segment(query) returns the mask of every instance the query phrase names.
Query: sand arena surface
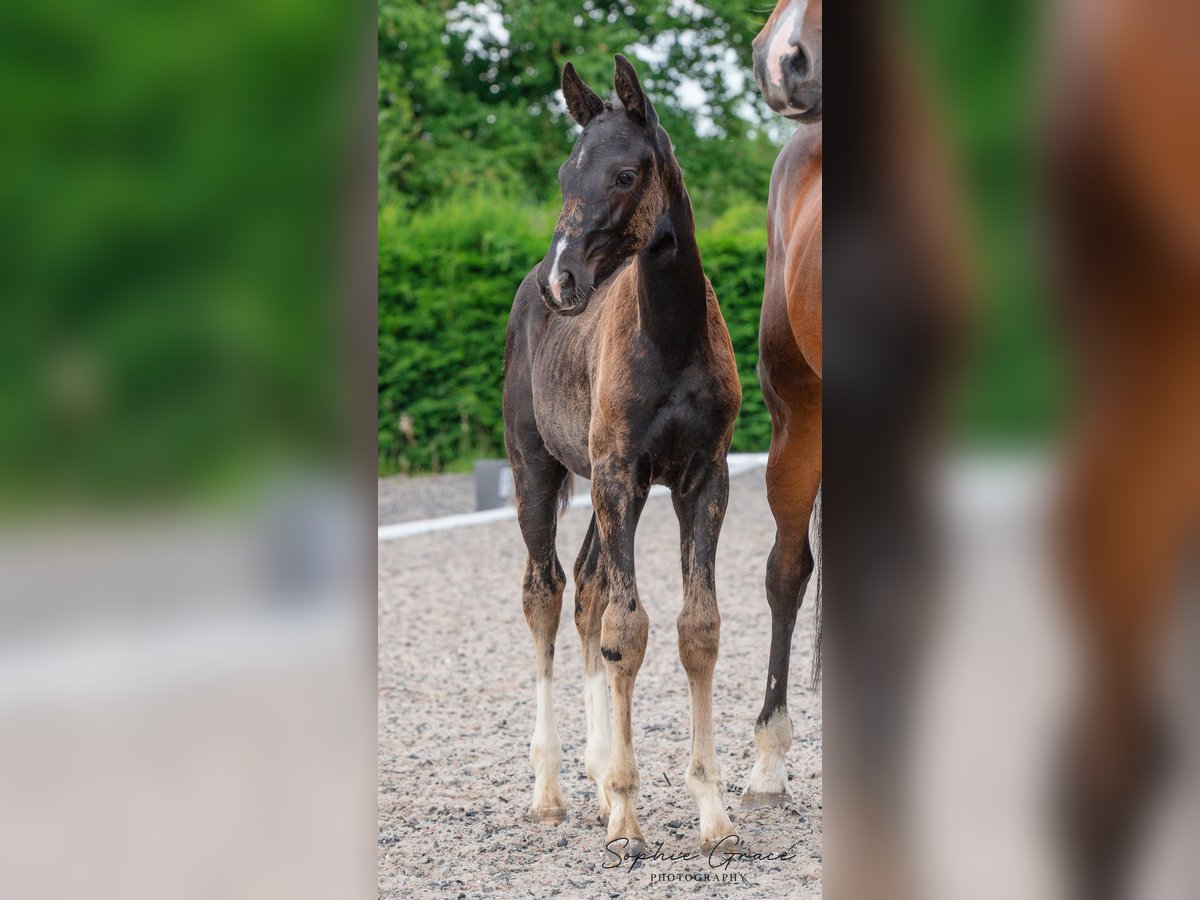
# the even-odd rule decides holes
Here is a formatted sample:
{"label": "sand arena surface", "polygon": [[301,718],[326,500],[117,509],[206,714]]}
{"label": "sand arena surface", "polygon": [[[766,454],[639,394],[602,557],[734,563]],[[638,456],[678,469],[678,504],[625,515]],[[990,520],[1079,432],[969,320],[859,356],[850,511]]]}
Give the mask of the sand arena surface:
{"label": "sand arena surface", "polygon": [[[559,524],[558,552],[568,579],[556,648],[555,706],[563,752],[562,780],[569,818],[559,826],[534,824],[524,819],[534,786],[528,756],[535,711],[533,647],[519,599],[526,552],[514,520],[384,542],[379,545],[379,896],[668,896],[691,893],[811,897],[821,894],[821,696],[810,689],[812,588],[797,621],[789,701],[796,732],[788,763],[794,802],[788,807],[741,813],[738,800],[754,759],[753,727],[765,684],[771,620],[762,580],[774,533],[761,469],[732,478],[729,507],[718,550],[717,573],[722,629],[714,692],[715,740],[732,820],[752,853],[789,853],[787,860],[736,860],[724,868],[711,868],[708,858],[646,861],[636,867],[604,868],[604,827],[597,819],[594,788],[583,770],[585,732],[580,647],[572,616],[574,594],[570,574],[590,518],[590,510],[570,509]],[[677,521],[668,496],[649,498],[637,533],[638,590],[651,620],[649,644],[634,694],[634,746],[641,774],[640,821],[650,849],[661,843],[662,855],[699,854],[698,815],[683,780],[690,753],[690,716],[686,675],[678,658],[675,622],[682,600]],[[408,489],[437,510],[461,501],[463,485],[450,479],[445,503],[432,502],[438,479],[389,479],[380,489],[394,509],[403,509]]]}

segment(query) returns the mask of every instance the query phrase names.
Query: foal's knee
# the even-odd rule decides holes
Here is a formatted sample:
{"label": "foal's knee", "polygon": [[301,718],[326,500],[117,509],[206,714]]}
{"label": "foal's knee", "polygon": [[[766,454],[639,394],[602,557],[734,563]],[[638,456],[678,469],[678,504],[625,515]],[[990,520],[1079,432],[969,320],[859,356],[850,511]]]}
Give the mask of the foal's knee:
{"label": "foal's knee", "polygon": [[720,617],[715,600],[709,602],[692,602],[686,603],[677,620],[677,626],[680,660],[688,674],[711,672],[715,666],[719,650]]}
{"label": "foal's knee", "polygon": [[557,558],[551,557],[540,562],[530,558],[527,565],[523,582],[522,598],[524,614],[531,629],[537,634],[549,629],[551,634],[557,631],[562,597],[565,586],[565,575]]}
{"label": "foal's knee", "polygon": [[631,676],[636,675],[643,661],[648,640],[649,618],[635,591],[611,597],[602,619],[601,638],[601,653],[610,671],[616,674]]}
{"label": "foal's knee", "polygon": [[597,605],[603,603],[604,595],[608,587],[608,579],[602,568],[583,572],[583,578],[577,575],[575,596],[574,621],[581,637],[586,637],[596,622]]}

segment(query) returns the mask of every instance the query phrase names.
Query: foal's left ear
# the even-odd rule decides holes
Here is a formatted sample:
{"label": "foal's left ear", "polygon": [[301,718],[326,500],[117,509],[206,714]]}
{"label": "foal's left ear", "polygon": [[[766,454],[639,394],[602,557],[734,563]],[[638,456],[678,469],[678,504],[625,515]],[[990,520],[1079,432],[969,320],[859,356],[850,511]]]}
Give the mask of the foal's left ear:
{"label": "foal's left ear", "polygon": [[654,109],[641,87],[635,69],[625,56],[616,53],[615,58],[614,83],[617,94],[627,113],[643,124],[657,119]]}

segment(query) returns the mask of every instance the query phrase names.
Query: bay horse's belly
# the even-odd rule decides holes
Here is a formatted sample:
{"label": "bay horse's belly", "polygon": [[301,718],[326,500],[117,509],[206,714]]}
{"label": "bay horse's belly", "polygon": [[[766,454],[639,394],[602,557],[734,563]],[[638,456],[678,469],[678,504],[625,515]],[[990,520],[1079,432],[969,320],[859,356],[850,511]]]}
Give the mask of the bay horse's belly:
{"label": "bay horse's belly", "polygon": [[823,364],[822,341],[822,238],[820,185],[815,194],[804,206],[804,213],[794,224],[789,238],[784,265],[783,279],[789,323],[797,345],[811,370],[820,378]]}

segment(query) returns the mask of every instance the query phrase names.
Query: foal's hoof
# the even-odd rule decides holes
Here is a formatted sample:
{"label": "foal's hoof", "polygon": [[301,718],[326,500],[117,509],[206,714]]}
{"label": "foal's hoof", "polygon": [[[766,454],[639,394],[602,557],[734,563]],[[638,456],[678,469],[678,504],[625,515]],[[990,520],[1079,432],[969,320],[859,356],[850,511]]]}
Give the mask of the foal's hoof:
{"label": "foal's hoof", "polygon": [[747,851],[746,843],[736,834],[711,838],[701,841],[701,853],[706,857],[712,857],[716,859],[724,858],[739,853],[743,853]]}
{"label": "foal's hoof", "polygon": [[629,838],[613,838],[605,843],[605,863],[610,867],[618,864],[622,861],[630,860],[647,855],[646,845],[643,839],[637,837]]}
{"label": "foal's hoof", "polygon": [[792,799],[788,792],[768,793],[751,792],[747,791],[742,796],[740,810],[747,811],[763,808],[786,806],[791,803]]}
{"label": "foal's hoof", "polygon": [[547,807],[534,807],[529,810],[528,818],[535,823],[557,825],[562,824],[566,817],[566,811],[564,806],[549,806]]}

